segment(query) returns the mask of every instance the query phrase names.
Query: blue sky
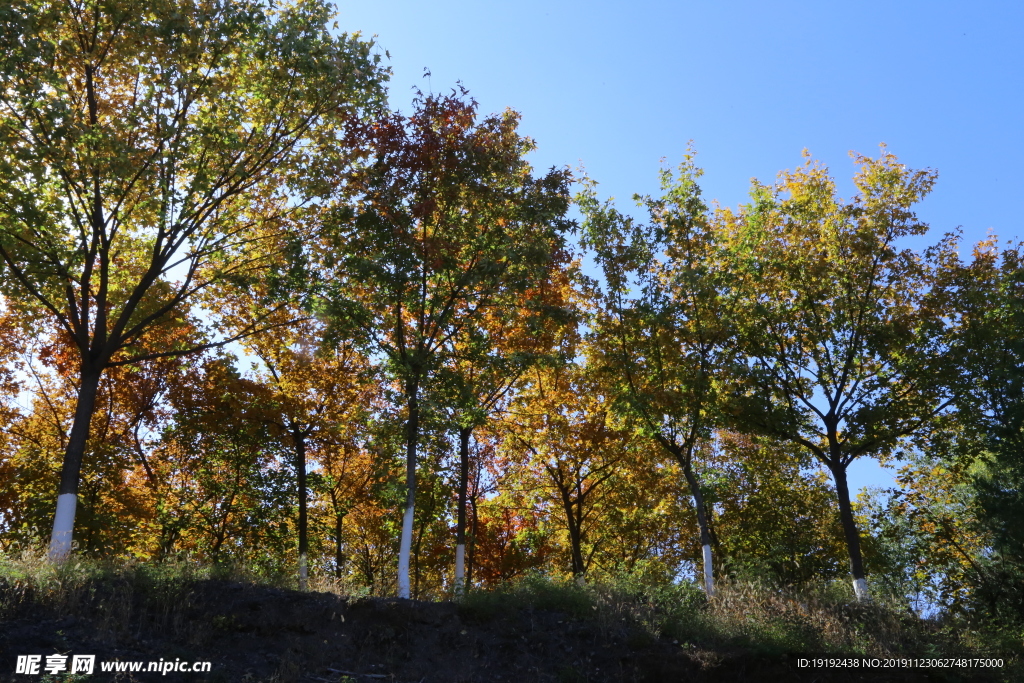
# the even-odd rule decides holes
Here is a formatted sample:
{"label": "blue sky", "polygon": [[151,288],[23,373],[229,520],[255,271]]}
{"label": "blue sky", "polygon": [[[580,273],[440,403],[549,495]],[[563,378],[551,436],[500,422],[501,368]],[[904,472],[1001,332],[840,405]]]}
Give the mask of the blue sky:
{"label": "blue sky", "polygon": [[[630,208],[632,193],[656,193],[661,159],[676,166],[691,139],[706,173],[701,183],[706,197],[730,206],[744,201],[751,177],[770,182],[780,170],[799,166],[804,147],[829,166],[844,197],[852,194],[850,149],[874,157],[881,141],[909,167],[938,169],[939,183],[917,212],[933,229],[922,245],[961,225],[968,247],[991,231],[1007,239],[1024,234],[1018,206],[1024,196],[1020,164],[1024,148],[1024,3],[1001,0],[965,2],[904,0],[849,2],[774,1],[581,2],[556,0],[507,3],[460,0],[410,1],[338,2],[340,29],[373,36],[392,57],[391,106],[409,111],[413,86],[442,93],[461,80],[486,113],[512,107],[522,114],[521,131],[538,142],[530,161],[538,168],[584,165],[604,196],[616,196],[620,210]],[[851,466],[852,487],[890,485],[892,474],[866,462]]]}

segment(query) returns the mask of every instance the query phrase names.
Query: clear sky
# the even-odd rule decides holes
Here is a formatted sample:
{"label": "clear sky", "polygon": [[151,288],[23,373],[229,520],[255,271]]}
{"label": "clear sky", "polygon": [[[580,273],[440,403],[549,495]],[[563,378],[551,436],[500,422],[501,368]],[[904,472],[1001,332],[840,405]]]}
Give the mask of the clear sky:
{"label": "clear sky", "polygon": [[[630,209],[632,193],[656,193],[661,158],[674,167],[692,139],[705,174],[702,183],[706,197],[730,206],[744,201],[751,177],[770,182],[780,170],[800,165],[804,147],[829,166],[844,196],[852,194],[850,150],[875,157],[882,142],[909,167],[939,170],[937,189],[919,206],[918,215],[932,226],[927,243],[962,225],[966,243],[975,243],[991,231],[1007,239],[1024,235],[1018,207],[1024,196],[1020,164],[1024,149],[1024,2],[1007,0],[864,0],[860,2],[717,0],[605,2],[564,0],[504,2],[462,0],[350,2],[338,0],[340,29],[372,36],[390,53],[392,106],[409,111],[414,86],[443,93],[461,80],[487,114],[510,107],[523,114],[521,131],[538,142],[531,161],[538,168],[584,165],[604,196],[616,196],[620,210]],[[852,487],[891,485],[892,474],[869,463],[855,463],[850,469]]]}

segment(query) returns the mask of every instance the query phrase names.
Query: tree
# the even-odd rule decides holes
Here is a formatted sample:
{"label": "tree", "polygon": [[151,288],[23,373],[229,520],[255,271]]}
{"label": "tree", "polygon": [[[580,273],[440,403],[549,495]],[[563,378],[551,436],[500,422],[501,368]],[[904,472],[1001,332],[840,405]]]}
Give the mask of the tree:
{"label": "tree", "polygon": [[139,353],[138,342],[213,283],[261,268],[260,237],[274,233],[280,215],[318,182],[317,171],[307,167],[305,179],[296,174],[293,162],[309,163],[316,151],[336,149],[335,124],[380,95],[381,74],[369,43],[348,36],[334,37],[328,28],[329,6],[318,0],[303,0],[276,12],[255,0],[210,3],[197,0],[155,0],[149,3],[59,2],[51,0],[15,0],[0,11],[0,145],[5,151],[0,167],[0,258],[5,266],[2,284],[10,301],[44,309],[73,341],[78,355],[76,413],[64,453],[57,507],[51,540],[51,557],[60,558],[70,553],[80,472],[100,378],[107,369],[154,357],[190,353],[225,341]]}
{"label": "tree", "polygon": [[718,246],[696,181],[701,174],[688,154],[676,179],[668,169],[661,173],[663,198],[634,197],[649,212],[650,222],[644,225],[617,212],[610,201],[600,204],[591,182],[577,198],[584,216],[585,245],[593,249],[604,274],[605,292],[595,292],[592,327],[594,344],[615,387],[618,411],[632,417],[639,433],[658,443],[679,466],[694,502],[702,548],[705,588],[708,596],[715,594],[710,513],[693,459],[700,443],[708,439],[717,422],[715,381],[727,364],[729,335],[722,297],[725,272],[718,266]]}
{"label": "tree", "polygon": [[545,277],[571,223],[563,217],[568,205],[568,172],[555,170],[536,180],[524,158],[534,144],[517,134],[518,115],[511,110],[476,121],[476,104],[463,91],[445,96],[417,96],[412,117],[394,113],[351,127],[356,139],[369,139],[369,159],[345,178],[358,197],[354,208],[344,203],[335,215],[336,238],[327,266],[332,269],[328,311],[340,336],[357,336],[386,358],[388,370],[400,388],[406,413],[406,499],[399,558],[399,596],[409,598],[409,564],[415,513],[417,453],[421,427],[421,403],[450,340],[492,308],[514,305],[519,294]]}
{"label": "tree", "polygon": [[571,362],[550,368],[536,368],[531,374],[529,385],[517,399],[507,418],[514,448],[519,447],[542,479],[563,519],[568,539],[571,572],[577,580],[583,580],[598,546],[596,542],[600,505],[610,488],[608,484],[627,458],[630,439],[630,431],[617,424],[610,410],[610,399],[589,370]]}
{"label": "tree", "polygon": [[15,485],[18,473],[10,455],[12,444],[11,426],[19,419],[20,413],[15,400],[22,389],[16,370],[29,342],[28,330],[19,325],[6,301],[0,296],[0,425],[0,478],[0,533],[7,538],[0,542],[0,547],[5,547],[19,523],[19,503],[20,491]]}
{"label": "tree", "polygon": [[573,314],[568,309],[569,273],[564,263],[551,262],[549,275],[523,293],[521,302],[487,311],[475,324],[468,324],[450,340],[446,364],[439,372],[439,385],[450,394],[443,399],[450,406],[451,420],[458,430],[459,450],[456,540],[455,592],[460,595],[466,587],[465,555],[470,472],[470,443],[475,430],[485,425],[489,417],[506,405],[514,389],[530,368],[557,360],[558,337],[575,332]]}
{"label": "tree", "polygon": [[274,437],[266,419],[270,393],[261,384],[241,377],[229,355],[211,353],[187,378],[172,385],[169,399],[174,409],[174,420],[154,450],[154,468],[169,489],[167,525],[172,532],[166,540],[165,554],[177,547],[217,562],[225,556],[244,557],[265,561],[278,570],[289,540],[293,538],[288,523],[295,495],[294,478],[283,464],[288,462],[288,453]]}
{"label": "tree", "polygon": [[[83,464],[77,521],[79,546],[84,550],[143,555],[149,553],[149,535],[155,520],[154,509],[168,492],[150,455],[153,436],[171,423],[166,399],[169,387],[187,375],[182,357],[167,357],[109,369],[103,376],[96,393],[96,413],[90,423],[88,446],[93,456]],[[44,318],[35,325],[33,343],[26,348],[25,360],[20,366],[26,379],[25,396],[31,398],[26,411],[6,423],[10,449],[3,458],[13,467],[17,480],[18,508],[14,518],[21,518],[20,536],[31,527],[31,540],[35,542],[38,531],[53,520],[52,487],[54,476],[59,475],[62,455],[74,417],[77,392],[77,352],[65,332]],[[169,322],[146,338],[152,349],[183,341],[196,343],[196,329],[191,321],[178,319],[174,326]]]}
{"label": "tree", "polygon": [[[360,441],[360,436],[364,439],[366,435],[360,435],[355,429],[341,428],[330,432],[331,440],[321,439],[317,444],[315,456],[320,465],[320,470],[313,479],[314,487],[329,500],[335,544],[334,561],[334,576],[340,580],[346,568],[345,522],[352,510],[361,504],[366,505],[371,503],[372,492],[384,482],[385,477],[373,461],[372,455]],[[349,418],[348,424],[352,425],[356,422]]]}
{"label": "tree", "polygon": [[340,344],[333,349],[319,348],[326,326],[315,318],[302,316],[297,306],[274,304],[263,283],[241,292],[229,287],[221,296],[223,323],[237,335],[264,322],[273,326],[272,332],[250,335],[243,342],[246,348],[261,360],[262,366],[254,378],[268,389],[270,396],[263,419],[285,440],[292,451],[298,501],[297,520],[298,582],[301,591],[308,587],[309,533],[308,515],[309,493],[307,474],[311,451],[328,444],[335,445],[335,432],[346,431],[340,425],[341,421],[352,422],[358,399],[365,399],[367,386],[371,380],[368,362],[350,343]]}
{"label": "tree", "polygon": [[841,577],[844,573],[846,551],[843,537],[836,525],[834,494],[829,484],[829,475],[816,465],[813,454],[798,444],[723,430],[719,430],[702,455],[704,465],[703,482],[708,491],[707,498],[716,512],[714,520],[715,538],[723,563],[734,576],[752,576],[778,585],[799,586],[816,581]]}
{"label": "tree", "polygon": [[464,572],[461,584],[456,583],[455,590],[460,592],[476,584],[494,584],[511,578],[531,569],[540,569],[547,561],[545,544],[534,544],[525,538],[537,539],[538,517],[526,499],[529,495],[526,490],[515,485],[521,460],[500,452],[502,424],[500,420],[473,430],[473,453],[465,459],[469,466],[464,480],[460,471],[460,495],[457,504],[464,509]]}
{"label": "tree", "polygon": [[920,613],[940,609],[950,616],[968,614],[981,605],[987,611],[993,607],[984,598],[999,596],[1003,589],[996,577],[1000,574],[998,564],[993,562],[992,535],[979,520],[981,516],[977,492],[971,484],[980,464],[977,451],[980,443],[968,425],[963,425],[959,415],[949,415],[929,430],[900,458],[908,461],[896,477],[900,488],[860,496],[859,506],[871,531],[864,558],[876,577],[892,594],[905,596],[909,607]]}
{"label": "tree", "polygon": [[957,359],[957,372],[949,373],[951,391],[955,392],[959,418],[973,434],[973,458],[946,458],[945,466],[954,471],[963,470],[965,461],[972,466],[971,477],[978,519],[991,542],[991,565],[973,572],[988,580],[979,582],[982,606],[991,613],[1007,613],[1017,620],[1024,611],[1024,530],[1019,522],[1024,511],[1024,257],[1024,250],[1020,244],[998,248],[994,237],[977,245],[970,263],[950,259],[948,290],[956,337],[952,357]]}
{"label": "tree", "polygon": [[859,600],[870,600],[862,557],[860,534],[851,504],[846,472],[853,459],[865,456],[885,458],[902,439],[918,431],[949,404],[937,379],[943,358],[946,313],[936,292],[936,268],[916,252],[898,247],[900,238],[924,234],[928,227],[918,221],[911,207],[928,193],[936,180],[935,171],[910,171],[884,150],[878,159],[854,156],[860,169],[853,180],[859,192],[849,203],[839,199],[827,169],[809,160],[800,170],[782,173],[774,187],[753,183],[751,203],[736,213],[725,209],[715,219],[729,251],[733,317],[743,361],[733,365],[739,381],[728,409],[736,426],[803,445],[831,472],[856,593]]}
{"label": "tree", "polygon": [[290,328],[288,337],[275,339],[268,344],[255,343],[249,346],[261,357],[267,374],[261,378],[274,393],[269,421],[286,439],[293,450],[298,500],[297,528],[300,590],[305,590],[308,583],[308,501],[307,468],[311,458],[336,443],[335,432],[346,431],[337,423],[357,417],[356,399],[366,398],[367,365],[365,359],[350,346],[317,354],[318,328],[308,320]]}

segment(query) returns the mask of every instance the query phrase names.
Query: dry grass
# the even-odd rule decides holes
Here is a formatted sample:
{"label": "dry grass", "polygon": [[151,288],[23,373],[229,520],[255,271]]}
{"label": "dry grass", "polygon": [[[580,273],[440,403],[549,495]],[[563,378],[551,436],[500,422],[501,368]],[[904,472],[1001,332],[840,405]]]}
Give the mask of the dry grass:
{"label": "dry grass", "polygon": [[781,590],[754,583],[725,583],[719,587],[717,596],[708,604],[707,619],[721,638],[760,646],[791,651],[848,653],[877,657],[893,656],[913,652],[920,653],[937,634],[934,626],[905,611],[895,602],[881,597],[871,604],[858,604],[845,584],[833,584],[798,590]]}
{"label": "dry grass", "polygon": [[62,563],[50,563],[41,549],[31,548],[12,554],[0,555],[0,619],[7,620],[31,614],[41,617],[87,616],[100,633],[112,639],[130,636],[140,623],[156,624],[175,633],[186,633],[189,629],[188,610],[191,606],[189,584],[209,573],[181,561],[152,566],[131,562],[114,563],[77,556]]}
{"label": "dry grass", "polygon": [[920,619],[895,600],[879,595],[872,604],[858,604],[849,586],[839,583],[809,587],[801,590],[781,589],[750,582],[720,582],[715,598],[708,600],[700,589],[690,584],[663,586],[641,585],[627,578],[583,585],[534,577],[495,592],[471,593],[463,602],[463,609],[482,618],[493,618],[523,607],[561,611],[575,618],[595,623],[604,633],[624,629],[624,623],[636,628],[628,637],[635,639],[671,638],[700,657],[700,651],[712,658],[716,652],[743,650],[756,654],[773,655],[805,653],[828,653],[876,657],[952,655],[981,656],[991,651],[992,638],[966,637],[969,632],[933,621]]}
{"label": "dry grass", "polygon": [[[655,585],[624,577],[585,584],[534,576],[494,591],[471,591],[459,604],[458,613],[472,621],[501,622],[523,612],[547,614],[537,621],[557,630],[572,621],[609,642],[623,643],[627,649],[640,649],[666,641],[684,649],[691,659],[711,668],[730,656],[775,658],[800,654],[835,654],[877,657],[938,656],[1011,656],[1015,668],[1022,646],[1019,633],[922,620],[896,601],[880,596],[870,605],[857,604],[848,585],[836,583],[797,590],[781,589],[757,583],[721,582],[716,596],[710,600],[693,584]],[[240,565],[199,566],[182,560],[159,563],[113,563],[79,557],[55,566],[39,548],[13,554],[0,554],[0,622],[35,617],[64,618],[72,615],[87,621],[99,637],[111,643],[139,638],[142,632],[172,634],[182,643],[200,643],[209,629],[231,630],[224,621],[234,614],[207,615],[195,597],[197,581],[216,579],[278,587],[288,584],[281,577],[268,581],[266,576]],[[350,597],[366,595],[366,589],[320,576],[311,581],[310,590]]]}

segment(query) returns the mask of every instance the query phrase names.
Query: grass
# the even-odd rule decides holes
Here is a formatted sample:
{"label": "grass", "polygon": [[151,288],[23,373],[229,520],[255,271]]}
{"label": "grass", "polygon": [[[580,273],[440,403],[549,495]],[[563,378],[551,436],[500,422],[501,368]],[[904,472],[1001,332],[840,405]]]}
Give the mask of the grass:
{"label": "grass", "polygon": [[37,550],[26,550],[14,556],[0,554],[0,619],[10,619],[24,614],[59,616],[87,616],[100,632],[116,638],[125,635],[138,620],[139,612],[145,612],[146,619],[179,634],[188,630],[186,611],[190,605],[188,583],[210,574],[181,563],[164,564],[116,563],[78,557],[59,564],[48,563],[44,553]]}
{"label": "grass", "polygon": [[634,640],[669,638],[691,651],[741,651],[769,657],[803,653],[875,657],[969,656],[1010,655],[1018,659],[1023,647],[1017,630],[1005,629],[997,634],[990,629],[967,629],[961,625],[921,619],[894,600],[881,595],[871,604],[858,604],[846,583],[825,584],[798,589],[781,589],[754,582],[720,582],[716,596],[710,600],[693,584],[652,586],[621,578],[585,584],[532,577],[494,591],[468,593],[460,608],[469,617],[486,620],[525,609],[556,611],[607,631],[628,624],[632,630],[628,637]]}
{"label": "grass", "polygon": [[[783,589],[756,582],[720,582],[717,595],[709,600],[695,584],[652,585],[626,576],[583,583],[532,576],[492,591],[472,590],[457,605],[465,621],[496,625],[528,612],[552,632],[581,628],[635,651],[666,640],[685,650],[694,659],[713,663],[729,656],[776,659],[807,653],[873,657],[1007,657],[1006,681],[1021,674],[1022,634],[1020,627],[920,619],[895,600],[880,595],[872,605],[858,604],[846,583],[825,584],[798,589]],[[202,566],[178,560],[160,563],[114,562],[78,557],[54,566],[39,549],[15,554],[0,554],[0,622],[30,615],[85,618],[108,641],[135,637],[142,625],[181,637],[181,642],[199,642],[205,629],[232,630],[216,620],[232,619],[232,615],[206,616],[192,598],[196,582],[212,579],[287,588],[287,581],[232,564]],[[359,597],[358,589],[327,579],[313,580],[312,589]],[[563,681],[579,680],[581,675],[570,666],[560,674]]]}

